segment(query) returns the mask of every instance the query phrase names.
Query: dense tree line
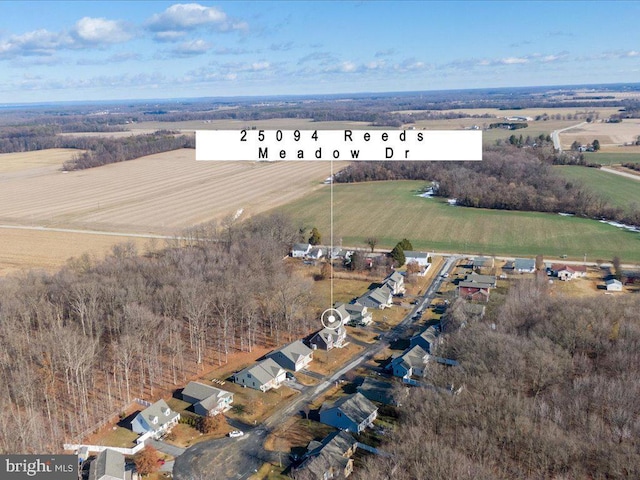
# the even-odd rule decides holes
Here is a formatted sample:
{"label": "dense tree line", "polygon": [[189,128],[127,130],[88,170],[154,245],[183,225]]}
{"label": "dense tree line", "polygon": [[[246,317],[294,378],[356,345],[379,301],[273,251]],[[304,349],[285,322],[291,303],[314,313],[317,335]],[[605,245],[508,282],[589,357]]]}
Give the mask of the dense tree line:
{"label": "dense tree line", "polygon": [[591,218],[606,218],[640,226],[640,211],[632,208],[627,209],[611,206],[606,200],[582,185],[569,181],[554,172],[550,163],[554,163],[556,157],[553,152],[502,145],[485,148],[482,162],[355,162],[336,174],[336,181],[345,183],[378,180],[393,180],[402,179],[436,181],[434,193],[439,196],[457,199],[457,205],[471,207],[510,210],[550,212],[566,212]]}
{"label": "dense tree line", "polygon": [[79,154],[71,160],[64,163],[63,168],[67,170],[79,170],[130,160],[144,156],[182,148],[195,148],[195,138],[191,135],[181,135],[177,136],[169,132],[158,131],[152,134],[138,135],[121,138],[86,137],[92,139],[88,150]]}
{"label": "dense tree line", "polygon": [[412,388],[400,408],[400,420],[389,441],[380,448],[393,454],[393,458],[369,457],[364,468],[356,471],[356,479],[378,480],[475,479],[617,479],[640,478],[640,383],[636,370],[640,357],[640,301],[635,295],[616,298],[569,299],[549,296],[543,283],[524,282],[509,293],[504,306],[481,322],[472,322],[458,314],[458,325],[464,324],[442,342],[436,354],[459,360],[459,367],[429,366],[426,380],[439,389]]}
{"label": "dense tree line", "polygon": [[309,285],[285,267],[282,259],[292,242],[299,240],[299,233],[284,216],[261,217],[239,224],[231,218],[220,224],[192,229],[165,249],[139,255],[131,244],[119,246],[102,262],[83,256],[53,275],[33,272],[0,280],[0,377],[4,389],[0,401],[0,453],[56,452],[61,450],[63,441],[76,440],[111,415],[117,415],[135,397],[153,400],[161,392],[181,385],[205,365],[224,364],[230,353],[251,350],[258,346],[274,346],[309,333],[315,325],[316,312],[308,312]]}

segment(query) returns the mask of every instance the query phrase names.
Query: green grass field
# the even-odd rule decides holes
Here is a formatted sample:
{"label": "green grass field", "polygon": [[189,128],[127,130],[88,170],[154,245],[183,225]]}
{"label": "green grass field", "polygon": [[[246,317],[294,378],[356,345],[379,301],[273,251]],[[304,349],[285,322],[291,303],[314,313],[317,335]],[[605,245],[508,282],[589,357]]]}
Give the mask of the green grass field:
{"label": "green grass field", "polygon": [[[426,183],[414,180],[334,185],[334,244],[366,247],[364,240],[371,235],[379,239],[378,247],[391,247],[404,237],[410,239],[415,249],[476,254],[501,254],[531,256],[541,253],[552,259],[564,254],[581,260],[586,252],[588,260],[609,260],[616,254],[625,262],[640,262],[640,234],[629,232],[592,220],[549,214],[478,209],[450,206],[442,200],[417,197],[416,194]],[[328,186],[278,209],[290,215],[296,223],[309,227],[318,226],[323,236],[323,242],[329,243],[330,227],[330,190]]]}
{"label": "green grass field", "polygon": [[623,208],[630,208],[631,204],[635,202],[637,209],[640,204],[640,182],[635,180],[611,173],[592,168],[588,168],[577,166],[558,166],[554,168],[566,178],[570,180],[580,182],[599,195],[606,199],[613,205]]}
{"label": "green grass field", "polygon": [[587,162],[596,163],[603,165],[609,165],[627,163],[640,163],[640,153],[620,153],[604,152],[590,153],[588,152],[584,154]]}

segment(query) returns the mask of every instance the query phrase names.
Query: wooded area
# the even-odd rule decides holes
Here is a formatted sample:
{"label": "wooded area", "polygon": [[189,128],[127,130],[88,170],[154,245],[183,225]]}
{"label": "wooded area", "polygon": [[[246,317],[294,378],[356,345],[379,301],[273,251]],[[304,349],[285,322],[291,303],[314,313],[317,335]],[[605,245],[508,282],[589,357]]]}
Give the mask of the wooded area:
{"label": "wooded area", "polygon": [[114,247],[113,254],[100,263],[85,257],[79,258],[54,275],[32,272],[0,281],[0,376],[5,387],[0,403],[4,413],[0,418],[0,453],[59,452],[63,443],[88,433],[106,418],[120,413],[135,397],[153,400],[160,392],[174,389],[203,368],[204,364],[223,364],[231,352],[252,350],[256,345],[274,346],[310,332],[311,322],[320,313],[308,311],[309,285],[285,267],[282,259],[291,244],[299,240],[299,232],[285,217],[274,215],[237,224],[230,218],[220,224],[191,230],[184,235],[188,237],[156,253],[138,254],[130,244]]}
{"label": "wooded area", "polygon": [[379,447],[392,454],[393,458],[369,457],[364,468],[356,471],[355,478],[371,480],[481,479],[550,478],[617,479],[640,478],[640,381],[636,373],[640,360],[640,299],[636,296],[578,299],[549,296],[545,281],[522,281],[511,289],[503,306],[480,322],[470,322],[461,311],[454,313],[450,333],[435,354],[460,361],[460,367],[447,367],[431,363],[425,381],[440,388],[412,388],[399,409],[400,420],[389,441]]}

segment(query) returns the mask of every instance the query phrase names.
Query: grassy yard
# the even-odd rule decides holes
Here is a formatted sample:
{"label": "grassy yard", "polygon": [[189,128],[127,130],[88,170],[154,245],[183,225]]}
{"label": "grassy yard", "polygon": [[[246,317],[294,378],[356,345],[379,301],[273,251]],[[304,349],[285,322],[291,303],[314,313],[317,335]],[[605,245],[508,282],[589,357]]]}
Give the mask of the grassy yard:
{"label": "grassy yard", "polygon": [[584,154],[587,162],[592,163],[596,163],[604,165],[612,165],[626,163],[640,163],[640,153],[616,152],[603,152],[591,153],[587,152]]}
{"label": "grassy yard", "polygon": [[342,348],[334,348],[328,351],[321,350],[319,349],[314,352],[314,359],[308,367],[309,370],[323,375],[327,375],[333,373],[341,367],[351,358],[364,349],[362,348],[364,347],[351,343]]}
{"label": "grassy yard", "polygon": [[588,168],[577,166],[556,166],[554,168],[569,180],[579,182],[609,201],[612,205],[627,209],[633,202],[640,206],[640,183],[636,180],[593,168]]}
{"label": "grassy yard", "polygon": [[276,390],[271,390],[264,392],[250,388],[244,388],[235,384],[230,384],[228,390],[234,392],[234,401],[232,409],[225,414],[229,417],[236,418],[247,423],[261,422],[276,410],[278,405],[288,400],[299,392],[282,385]]}
{"label": "grassy yard", "polygon": [[[334,236],[341,239],[344,245],[362,245],[368,236],[378,237],[380,248],[391,248],[404,237],[412,241],[414,249],[446,252],[459,251],[471,254],[529,256],[541,253],[549,259],[562,255],[581,260],[586,252],[589,259],[609,259],[616,255],[626,262],[640,262],[640,236],[593,220],[534,212],[503,211],[450,206],[441,199],[425,199],[415,195],[426,183],[419,181],[389,181],[334,185]],[[321,232],[330,230],[326,213],[330,208],[330,188],[323,188],[278,209],[292,216],[295,223],[317,226]]]}
{"label": "grassy yard", "polygon": [[109,428],[105,428],[93,436],[88,440],[94,444],[126,448],[133,448],[136,444],[135,440],[140,436],[131,430],[120,426],[109,426]]}

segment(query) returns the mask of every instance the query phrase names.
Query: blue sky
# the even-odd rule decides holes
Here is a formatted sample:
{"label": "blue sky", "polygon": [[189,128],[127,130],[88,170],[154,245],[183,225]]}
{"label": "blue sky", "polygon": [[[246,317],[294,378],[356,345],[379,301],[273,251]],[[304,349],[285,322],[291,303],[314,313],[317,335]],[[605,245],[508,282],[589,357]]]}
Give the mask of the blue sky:
{"label": "blue sky", "polygon": [[9,1],[0,1],[0,103],[251,95],[308,94],[397,91],[597,83],[640,82],[640,2],[569,1],[553,2],[533,1],[409,2],[361,1],[203,2],[119,1],[101,2]]}

